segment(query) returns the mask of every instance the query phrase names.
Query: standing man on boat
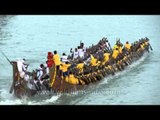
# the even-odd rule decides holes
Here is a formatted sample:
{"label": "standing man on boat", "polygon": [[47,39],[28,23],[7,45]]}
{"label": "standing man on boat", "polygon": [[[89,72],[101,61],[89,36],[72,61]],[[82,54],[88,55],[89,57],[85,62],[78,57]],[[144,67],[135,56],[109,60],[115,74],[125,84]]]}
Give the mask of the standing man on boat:
{"label": "standing man on boat", "polygon": [[78,57],[78,49],[76,47],[74,51],[73,52],[71,48],[70,53],[72,53],[72,59],[77,59]]}
{"label": "standing man on boat", "polygon": [[47,59],[46,63],[48,68],[50,68],[55,64],[53,60],[53,56],[52,52],[48,52]]}
{"label": "standing man on boat", "polygon": [[64,63],[68,61],[68,57],[64,52],[61,57],[61,61]]}
{"label": "standing man on boat", "polygon": [[131,43],[130,45],[128,41],[127,41],[124,47],[129,53],[131,46]]}
{"label": "standing man on boat", "polygon": [[57,54],[57,51],[54,51],[53,60],[55,63],[57,73],[60,77],[60,65],[61,63],[59,54]]}
{"label": "standing man on boat", "polygon": [[80,46],[78,46],[78,56],[83,59],[84,59],[84,49]]}
{"label": "standing man on boat", "polygon": [[18,70],[19,72],[20,78],[24,79],[25,78],[25,74],[27,70],[28,65],[25,63],[25,59],[21,59],[23,60],[18,60],[17,63]]}

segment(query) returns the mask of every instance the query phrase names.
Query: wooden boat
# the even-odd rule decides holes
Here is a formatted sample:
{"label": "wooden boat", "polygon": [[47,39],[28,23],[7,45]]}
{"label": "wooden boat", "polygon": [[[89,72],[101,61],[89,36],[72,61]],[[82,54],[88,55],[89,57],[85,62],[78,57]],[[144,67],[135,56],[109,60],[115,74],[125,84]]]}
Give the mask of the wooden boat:
{"label": "wooden boat", "polygon": [[[85,90],[87,88],[88,84],[78,84],[74,85],[67,82],[56,74],[55,66],[51,66],[53,67],[49,68],[49,77],[50,83],[54,83],[51,86],[51,87],[55,94],[56,93],[60,93],[58,92],[64,93],[68,93],[73,92],[79,90]],[[23,80],[21,80],[19,75],[17,66],[17,62],[13,61],[12,63],[13,71],[13,82],[10,91],[10,93],[14,92],[14,95],[19,98],[23,98],[21,97],[26,96],[30,97],[35,95],[39,93],[37,90],[29,89],[31,88],[27,87],[26,82]],[[90,83],[95,82],[97,82],[107,76],[110,75],[114,75],[116,72],[124,70],[129,64],[128,65],[124,63],[123,64],[119,69],[119,66],[116,64],[112,64],[111,67],[112,65],[113,74],[112,73],[111,71],[107,71],[107,70],[103,68],[105,67],[99,68],[98,67],[98,71],[96,75],[95,74],[92,76],[95,76],[87,79],[90,79]],[[148,52],[149,46],[151,44],[149,44],[145,46],[143,50],[136,50],[132,52],[129,53],[131,63],[136,61],[141,58],[146,51]],[[30,73],[31,77],[32,81],[36,73]]]}

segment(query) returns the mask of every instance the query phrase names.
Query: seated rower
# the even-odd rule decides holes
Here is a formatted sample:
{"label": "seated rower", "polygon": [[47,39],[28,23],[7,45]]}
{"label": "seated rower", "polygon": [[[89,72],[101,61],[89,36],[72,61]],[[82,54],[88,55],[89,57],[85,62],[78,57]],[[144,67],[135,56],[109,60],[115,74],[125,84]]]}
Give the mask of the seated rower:
{"label": "seated rower", "polygon": [[91,55],[90,56],[90,62],[91,66],[97,66],[99,64],[97,59],[93,57],[95,56]]}
{"label": "seated rower", "polygon": [[120,44],[118,44],[118,50],[121,55],[122,53],[122,45]]}
{"label": "seated rower", "polygon": [[128,41],[127,41],[125,45],[126,46],[124,46],[127,51],[130,51],[131,46]]}
{"label": "seated rower", "polygon": [[75,85],[79,84],[79,80],[76,78],[72,72],[69,73],[68,81],[70,84],[74,84]]}
{"label": "seated rower", "polygon": [[43,88],[42,86],[46,86],[45,87],[49,92],[51,89],[51,88],[49,84],[49,80],[42,80],[42,79],[39,81],[41,86]]}
{"label": "seated rower", "polygon": [[37,91],[41,91],[42,90],[40,82],[37,77],[34,77],[34,81],[33,82],[35,86]]}
{"label": "seated rower", "polygon": [[117,47],[114,51],[113,49],[112,59],[113,58],[115,62],[119,54],[119,51]]}
{"label": "seated rower", "polygon": [[108,63],[108,61],[110,57],[110,53],[109,53],[105,51],[103,55],[103,59],[104,57],[102,64],[103,66],[107,61]]}
{"label": "seated rower", "polygon": [[149,47],[152,51],[153,50],[151,44],[150,46],[149,39],[147,37],[144,43],[146,47],[146,49],[149,53]]}
{"label": "seated rower", "polygon": [[68,63],[70,62],[66,62],[61,64],[62,68],[62,71],[64,79],[65,80],[68,75],[68,68],[72,65]]}
{"label": "seated rower", "polygon": [[83,71],[84,64],[82,60],[79,60],[79,62],[76,67],[79,71],[79,73],[82,73]]}
{"label": "seated rower", "polygon": [[40,76],[38,77],[40,81],[42,78],[42,80],[46,79],[45,80],[49,78],[49,72],[47,68],[48,67],[46,67],[42,64],[41,64],[39,69],[38,70],[39,73],[36,75]]}

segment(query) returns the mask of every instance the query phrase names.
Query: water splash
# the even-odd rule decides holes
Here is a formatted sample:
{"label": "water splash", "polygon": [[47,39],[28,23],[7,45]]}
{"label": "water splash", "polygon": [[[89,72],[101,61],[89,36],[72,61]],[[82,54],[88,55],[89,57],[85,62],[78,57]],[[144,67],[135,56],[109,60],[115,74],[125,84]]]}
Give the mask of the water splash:
{"label": "water splash", "polygon": [[52,96],[47,99],[38,101],[36,101],[40,99],[35,100],[31,99],[26,96],[23,96],[22,99],[19,99],[15,97],[11,94],[10,95],[6,89],[2,89],[1,91],[0,89],[0,105],[43,105],[50,104],[54,104],[56,101],[60,96],[61,95]]}

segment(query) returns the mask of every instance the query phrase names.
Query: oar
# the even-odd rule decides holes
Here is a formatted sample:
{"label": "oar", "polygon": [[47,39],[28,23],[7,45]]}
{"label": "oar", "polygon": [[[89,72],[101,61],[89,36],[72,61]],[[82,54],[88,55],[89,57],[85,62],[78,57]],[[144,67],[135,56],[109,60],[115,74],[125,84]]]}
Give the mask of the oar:
{"label": "oar", "polygon": [[[13,81],[9,91],[10,95],[13,91],[14,89],[14,81]],[[8,62],[12,65],[12,63],[9,59],[5,54],[4,52],[0,51],[5,58],[6,58]]]}
{"label": "oar", "polygon": [[12,63],[4,53],[5,52],[0,51],[5,58],[6,58],[8,62],[12,65]]}
{"label": "oar", "polygon": [[12,84],[10,88],[9,92],[11,95],[14,89],[14,82],[12,82]]}
{"label": "oar", "polygon": [[80,46],[82,42],[80,39]]}
{"label": "oar", "polygon": [[151,44],[149,42],[150,49],[153,50]]}

